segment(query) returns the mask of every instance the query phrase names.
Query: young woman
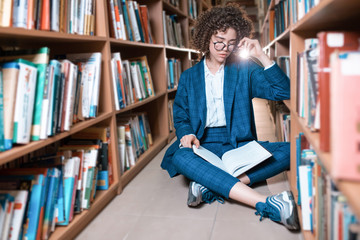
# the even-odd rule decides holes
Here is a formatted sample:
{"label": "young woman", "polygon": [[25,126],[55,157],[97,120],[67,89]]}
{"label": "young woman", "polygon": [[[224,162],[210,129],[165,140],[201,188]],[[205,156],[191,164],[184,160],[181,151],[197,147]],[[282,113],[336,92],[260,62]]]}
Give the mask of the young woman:
{"label": "young woman", "polygon": [[[272,153],[272,157],[250,170],[236,178],[216,167],[194,154],[191,147],[201,145],[210,150],[220,157],[227,151],[242,146],[252,140],[257,140],[252,103],[253,98],[263,98],[271,100],[279,100],[290,99],[290,81],[277,65],[264,54],[257,40],[250,39],[253,27],[252,23],[243,11],[235,5],[228,5],[224,7],[214,7],[201,14],[196,23],[192,38],[193,47],[202,53],[203,57],[199,63],[181,74],[173,108],[174,124],[178,140],[169,147],[161,164],[162,168],[167,170],[171,177],[181,174],[191,180],[189,188],[188,205],[194,207],[203,202],[211,203],[216,199],[223,202],[222,197],[229,198],[256,208],[256,214],[261,216],[260,221],[264,216],[283,224],[289,229],[294,230],[299,229],[298,217],[292,193],[288,190],[273,196],[264,196],[258,193],[249,186],[253,184],[264,180],[288,169],[290,165],[290,144],[281,142],[274,143],[266,142],[258,142]],[[236,53],[240,51],[247,51],[250,57],[248,60],[240,60]],[[261,63],[263,67],[259,66],[252,58]]]}

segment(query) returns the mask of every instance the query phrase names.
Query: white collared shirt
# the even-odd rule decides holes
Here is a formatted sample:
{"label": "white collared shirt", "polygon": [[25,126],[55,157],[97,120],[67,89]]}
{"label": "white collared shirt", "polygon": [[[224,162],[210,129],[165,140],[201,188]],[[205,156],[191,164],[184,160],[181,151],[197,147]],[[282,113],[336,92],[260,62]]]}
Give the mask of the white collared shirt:
{"label": "white collared shirt", "polygon": [[207,112],[206,123],[205,127],[215,127],[226,126],[223,93],[224,81],[224,64],[219,67],[218,71],[214,74],[216,75],[212,74],[206,64],[206,58],[204,61],[205,78],[206,100]]}

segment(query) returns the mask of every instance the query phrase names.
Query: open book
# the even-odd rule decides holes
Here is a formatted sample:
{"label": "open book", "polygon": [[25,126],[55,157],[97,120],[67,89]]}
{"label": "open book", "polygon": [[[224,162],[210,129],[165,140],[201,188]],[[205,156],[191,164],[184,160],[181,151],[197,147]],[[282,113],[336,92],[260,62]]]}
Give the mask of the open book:
{"label": "open book", "polygon": [[248,170],[265,160],[272,156],[272,154],[258,143],[256,141],[252,141],[241,147],[231,150],[223,154],[221,159],[216,155],[210,151],[201,146],[197,149],[195,145],[192,146],[194,153],[211,163],[215,166],[227,172],[235,177],[237,177]]}

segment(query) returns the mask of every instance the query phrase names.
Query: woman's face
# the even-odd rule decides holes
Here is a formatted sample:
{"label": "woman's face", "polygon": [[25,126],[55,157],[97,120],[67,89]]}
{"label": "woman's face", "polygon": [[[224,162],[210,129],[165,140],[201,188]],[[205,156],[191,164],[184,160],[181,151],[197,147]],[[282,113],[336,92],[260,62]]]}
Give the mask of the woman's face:
{"label": "woman's face", "polygon": [[225,32],[221,32],[219,31],[211,37],[209,45],[210,57],[211,61],[215,61],[221,64],[224,63],[227,58],[231,54],[233,50],[236,46],[236,31],[232,28],[228,28]]}

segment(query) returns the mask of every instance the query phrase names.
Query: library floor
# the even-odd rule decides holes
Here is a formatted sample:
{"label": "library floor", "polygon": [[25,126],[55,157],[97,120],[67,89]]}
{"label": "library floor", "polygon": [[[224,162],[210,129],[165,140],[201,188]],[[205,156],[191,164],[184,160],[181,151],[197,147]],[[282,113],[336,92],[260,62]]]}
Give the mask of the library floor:
{"label": "library floor", "polygon": [[[199,208],[189,208],[186,204],[188,189],[188,182],[184,177],[180,176],[170,179],[167,173],[160,168],[160,163],[167,147],[166,147],[124,188],[122,193],[118,196],[77,236],[76,240],[120,239],[133,240],[190,240],[194,239],[201,240],[223,240],[240,239],[263,240],[299,240],[303,239],[301,232],[290,232],[282,225],[275,223],[268,219],[259,222],[259,217],[254,214],[255,210],[249,207],[228,200],[223,204],[216,202],[210,204],[204,204]],[[259,140],[276,141],[274,128],[271,122],[269,111],[264,100],[254,99],[254,105],[256,122]],[[256,191],[268,195],[289,189],[289,185],[286,179],[286,175],[282,173],[255,187]]]}

